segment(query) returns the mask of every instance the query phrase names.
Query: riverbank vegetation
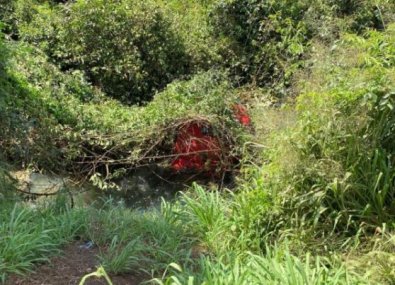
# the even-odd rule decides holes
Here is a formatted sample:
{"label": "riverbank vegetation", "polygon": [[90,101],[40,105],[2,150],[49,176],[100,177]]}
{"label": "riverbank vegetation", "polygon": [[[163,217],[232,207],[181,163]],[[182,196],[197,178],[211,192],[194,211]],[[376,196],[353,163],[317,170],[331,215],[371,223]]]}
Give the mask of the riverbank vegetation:
{"label": "riverbank vegetation", "polygon": [[[67,245],[78,240],[91,242],[99,249],[98,262],[110,276],[126,275],[137,276],[151,284],[391,284],[395,281],[395,168],[395,3],[389,0],[367,1],[280,1],[254,0],[204,1],[152,0],[88,1],[0,0],[1,33],[0,41],[0,283],[30,272],[47,263]],[[72,190],[64,189],[53,199],[24,200],[18,192],[19,184],[10,173],[17,168],[69,176],[79,181],[88,180],[103,190],[112,188],[134,168],[154,164],[164,168],[171,167],[173,144],[181,123],[190,120],[208,121],[214,134],[226,142],[226,154],[231,157],[234,183],[226,190],[217,171],[204,186],[194,183],[170,201],[163,200],[160,206],[143,210],[130,208],[112,198],[88,206],[79,201],[71,205]],[[247,128],[237,121],[233,110],[236,103],[247,106],[253,124]]]}

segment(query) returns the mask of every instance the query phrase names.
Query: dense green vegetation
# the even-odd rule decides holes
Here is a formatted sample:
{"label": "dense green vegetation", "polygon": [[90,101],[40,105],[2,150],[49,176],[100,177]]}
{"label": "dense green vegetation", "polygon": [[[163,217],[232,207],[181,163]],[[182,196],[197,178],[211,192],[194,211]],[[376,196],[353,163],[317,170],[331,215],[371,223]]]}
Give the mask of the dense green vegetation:
{"label": "dense green vegetation", "polygon": [[[5,282],[12,274],[25,274],[61,251],[63,246],[77,239],[92,241],[100,250],[99,260],[110,277],[119,274],[141,274],[153,284],[391,284],[395,281],[395,26],[395,2],[390,0],[366,1],[211,0],[181,1],[177,0],[61,1],[39,0],[0,0],[0,19],[2,30],[0,37],[0,282]],[[171,202],[163,201],[160,207],[145,210],[129,209],[111,200],[102,204],[69,206],[68,194],[36,203],[22,200],[17,191],[18,185],[9,170],[25,168],[89,179],[102,189],[112,187],[117,178],[127,176],[129,168],[150,163],[168,166],[169,159],[156,159],[170,154],[179,124],[193,118],[209,122],[218,136],[227,141],[232,153],[240,161],[235,187],[229,190],[195,184]],[[249,107],[253,123],[252,128],[243,128],[233,118],[232,109],[235,103],[242,103]]]}
{"label": "dense green vegetation", "polygon": [[162,88],[174,79],[188,72],[187,56],[181,40],[172,29],[169,20],[154,2],[144,1],[137,1],[133,4],[128,1],[80,1],[65,9],[47,11],[49,17],[52,24],[48,28],[42,24],[46,20],[40,13],[22,27],[22,37],[26,40],[44,48],[64,69],[76,69],[83,70],[94,84],[101,87],[107,94],[131,103],[147,101],[155,91]]}

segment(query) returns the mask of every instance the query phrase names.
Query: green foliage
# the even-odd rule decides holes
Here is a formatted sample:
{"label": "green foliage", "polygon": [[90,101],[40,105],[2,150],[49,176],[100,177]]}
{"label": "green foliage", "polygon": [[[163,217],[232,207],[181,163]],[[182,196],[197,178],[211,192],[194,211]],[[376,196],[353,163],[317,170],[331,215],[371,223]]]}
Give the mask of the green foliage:
{"label": "green foliage", "polygon": [[[348,272],[344,265],[334,256],[330,258],[313,257],[308,253],[301,254],[297,257],[291,254],[288,247],[282,248],[278,244],[272,248],[262,245],[267,254],[262,254],[261,249],[255,245],[265,241],[257,233],[257,228],[253,226],[259,216],[251,216],[250,227],[246,227],[240,223],[246,223],[249,213],[264,214],[269,215],[267,197],[263,198],[252,192],[241,192],[236,195],[224,195],[196,185],[189,192],[182,195],[178,203],[172,205],[162,204],[163,214],[174,224],[181,224],[184,228],[184,232],[197,238],[198,244],[194,246],[194,255],[200,257],[191,265],[179,263],[170,263],[163,277],[154,279],[157,284],[311,284],[365,284],[363,280]],[[258,204],[263,205],[260,210],[250,208],[258,208]]]}
{"label": "green foliage", "polygon": [[201,275],[188,276],[186,272],[181,272],[162,281],[156,280],[158,284],[167,284],[171,285],[186,284],[212,284],[221,285],[229,284],[233,285],[262,284],[337,284],[368,284],[368,283],[354,276],[349,276],[344,267],[329,260],[322,260],[318,257],[314,262],[309,254],[304,255],[304,261],[291,255],[291,254],[278,250],[273,253],[269,253],[265,256],[261,256],[250,254],[246,257],[238,256],[229,263],[213,261],[207,258],[201,260],[202,271]]}
{"label": "green foliage", "polygon": [[190,68],[194,71],[208,70],[214,66],[219,64],[222,60],[218,52],[221,46],[221,42],[212,37],[213,28],[210,24],[210,8],[217,0],[199,1],[167,0],[157,0],[156,2],[163,8],[164,12],[171,21],[173,29],[174,29],[183,42],[190,61]]}
{"label": "green foliage", "polygon": [[9,18],[13,11],[13,5],[12,1],[8,0],[0,0],[0,21],[3,22],[3,23],[0,28],[1,31],[7,31],[7,27],[5,24],[10,21]]}
{"label": "green foliage", "polygon": [[[276,194],[284,211],[276,218],[287,227],[313,227],[318,235],[322,236],[324,232],[354,234],[362,230],[368,232],[385,223],[389,224],[394,220],[395,210],[393,200],[395,193],[395,184],[394,153],[393,142],[394,114],[393,110],[395,81],[393,76],[395,63],[393,56],[394,27],[390,25],[385,33],[369,32],[365,38],[353,35],[344,36],[342,42],[339,42],[330,55],[331,61],[327,62],[326,57],[321,58],[318,64],[313,65],[310,80],[304,87],[306,92],[297,99],[298,122],[296,126],[288,130],[287,134],[281,133],[279,139],[281,147],[267,152],[271,162],[264,172],[269,178],[265,187]],[[284,148],[290,154],[284,156]]]}
{"label": "green foliage", "polygon": [[142,262],[141,258],[143,255],[145,249],[142,241],[137,238],[126,242],[126,244],[120,244],[116,235],[114,237],[108,249],[108,253],[103,255],[101,258],[101,263],[107,271],[117,274],[121,273],[130,272],[136,269]]}
{"label": "green foliage", "polygon": [[387,0],[371,1],[361,1],[351,0],[345,1],[331,0],[327,0],[328,3],[336,13],[337,15],[342,16],[347,16],[351,18],[351,23],[350,28],[355,31],[359,32],[364,30],[367,28],[373,28],[381,30],[386,28],[387,24],[392,22],[395,16],[394,12],[395,2]]}
{"label": "green foliage", "polygon": [[[60,153],[53,142],[60,139],[58,129],[60,125],[75,125],[79,122],[78,117],[82,110],[81,102],[93,97],[95,93],[78,73],[70,75],[61,73],[57,68],[47,62],[46,58],[41,52],[23,44],[7,44],[7,60],[2,71],[4,75],[0,79],[0,108],[3,108],[0,132],[1,136],[2,152],[6,158],[11,158],[16,163],[40,165],[42,167],[56,167],[60,161],[56,162],[56,158],[60,157]],[[88,122],[84,120],[86,126]]]}
{"label": "green foliage", "polygon": [[[143,102],[151,99],[156,90],[161,89],[169,82],[193,71],[206,70],[220,60],[216,51],[218,43],[211,35],[211,28],[208,22],[210,1],[197,2],[173,1],[96,1],[81,1],[73,4],[57,5],[50,1],[28,0],[30,1],[17,1],[7,6],[12,8],[9,13],[16,34],[20,34],[22,39],[33,43],[45,52],[64,69],[83,70],[94,84],[112,96],[129,103]],[[110,11],[119,11],[111,14]]]}
{"label": "green foliage", "polygon": [[19,38],[19,25],[31,21],[39,12],[37,8],[40,4],[50,5],[53,3],[52,0],[0,0],[0,20],[5,23],[4,29],[3,27],[4,32],[14,38]]}
{"label": "green foliage", "polygon": [[[0,244],[0,277],[30,270],[33,265],[44,261],[62,245],[77,235],[93,241],[100,249],[99,259],[108,273],[142,272],[163,278],[154,280],[162,284],[336,284],[393,283],[393,236],[384,229],[394,230],[395,214],[395,112],[395,51],[394,2],[389,0],[369,1],[245,0],[201,1],[79,0],[60,5],[55,1],[0,1],[0,13],[8,38],[23,39],[20,43],[0,39],[0,159],[53,171],[74,170],[80,175],[91,175],[92,181],[105,188],[110,180],[125,174],[127,168],[171,151],[178,124],[192,118],[201,118],[212,125],[214,134],[228,134],[239,153],[244,152],[243,163],[254,162],[260,165],[242,166],[238,187],[232,191],[218,191],[195,185],[174,202],[163,202],[161,209],[133,210],[109,202],[100,208],[92,207],[69,209],[61,198],[53,205],[32,208],[9,198],[16,187],[5,166],[0,165]],[[232,107],[240,96],[262,100],[264,91],[232,90],[231,86],[242,83],[269,88],[277,95],[289,97],[288,88],[301,95],[286,110],[267,107],[267,102],[259,102],[266,107],[264,114],[255,106],[257,138],[263,138],[264,142],[246,142],[245,132],[232,118]],[[151,100],[143,106],[126,106],[105,96],[102,91],[126,103],[140,103]],[[281,123],[277,132],[275,118],[267,113],[272,112],[282,121],[295,119],[294,123]],[[211,67],[219,65],[230,69],[231,84],[228,74]],[[365,281],[353,274],[369,268]],[[192,72],[197,72],[187,80],[180,80]]]}
{"label": "green foliage", "polygon": [[222,38],[228,43],[223,50],[225,60],[225,65],[230,67],[235,78],[239,83],[252,82],[260,86],[280,80],[284,80],[277,91],[282,92],[289,79],[292,72],[298,65],[298,60],[305,51],[308,34],[308,29],[302,21],[303,14],[307,9],[307,5],[301,1],[273,1],[238,0],[234,1],[221,1],[213,11],[213,24],[217,37]]}
{"label": "green foliage", "polygon": [[215,37],[223,43],[220,52],[224,58],[223,65],[231,69],[231,74],[237,84],[249,82],[261,87],[269,87],[270,92],[281,97],[287,96],[294,72],[298,70],[303,64],[302,60],[309,51],[309,43],[312,38],[319,38],[323,41],[331,42],[337,39],[341,31],[363,31],[367,28],[373,28],[382,29],[393,20],[395,4],[390,1],[312,1],[299,0],[297,1],[234,0],[230,1],[219,1],[212,10],[212,24]]}
{"label": "green foliage", "polygon": [[83,70],[94,85],[98,86],[109,95],[128,103],[141,103],[149,100],[156,91],[163,88],[174,79],[188,73],[188,61],[182,41],[171,27],[171,22],[168,18],[154,1],[81,1],[65,6],[61,5],[53,8],[43,5],[37,7],[39,15],[21,26],[21,33],[24,39],[41,47],[65,69],[73,70],[77,69]]}
{"label": "green foliage", "polygon": [[0,233],[2,238],[0,240],[0,281],[4,281],[7,274],[22,274],[32,270],[33,264],[47,261],[50,256],[59,253],[60,246],[71,240],[79,231],[84,222],[85,218],[82,211],[63,211],[59,212],[56,204],[47,207],[34,209],[22,206],[18,204],[10,206],[1,201],[2,205],[0,212],[0,217],[3,222],[0,225]]}
{"label": "green foliage", "polygon": [[[310,283],[317,284],[369,284],[347,269],[334,254],[329,258],[313,256],[306,252],[295,257],[286,246],[265,247],[266,255],[253,248],[239,247],[233,243],[253,236],[243,235],[233,229],[238,219],[232,211],[234,207],[247,209],[250,205],[241,203],[230,196],[224,197],[216,193],[205,192],[200,186],[195,186],[189,194],[183,195],[179,203],[162,203],[160,212],[155,209],[149,209],[145,211],[127,209],[121,204],[108,201],[100,209],[94,206],[70,209],[64,207],[60,199],[58,203],[43,206],[33,209],[25,205],[19,204],[9,207],[1,207],[0,214],[4,222],[0,228],[3,238],[0,242],[0,252],[3,260],[0,264],[0,273],[4,279],[6,274],[15,273],[19,274],[31,269],[34,264],[47,261],[50,256],[57,253],[60,246],[76,236],[93,241],[101,250],[99,258],[108,274],[117,273],[142,272],[155,276],[163,276],[153,280],[160,284],[302,284]],[[201,244],[216,232],[217,236],[211,243]],[[205,206],[209,211],[204,213]]]}
{"label": "green foliage", "polygon": [[189,250],[192,243],[192,239],[185,235],[181,226],[171,223],[159,212],[155,210],[151,210],[144,213],[140,211],[127,209],[122,205],[115,205],[109,201],[100,209],[90,209],[90,218],[86,232],[86,236],[96,244],[107,249],[102,251],[99,257],[107,271],[112,273],[143,272],[150,274],[157,274],[166,268],[167,264],[175,260],[186,261],[189,259]]}
{"label": "green foliage", "polygon": [[7,165],[5,165],[0,159],[0,201],[6,201],[6,200],[10,201],[14,200],[10,198],[15,198],[15,182],[8,172]]}
{"label": "green foliage", "polygon": [[196,75],[188,81],[175,81],[162,92],[157,94],[152,102],[143,107],[134,106],[128,107],[107,98],[98,90],[89,85],[81,72],[64,73],[59,70],[40,50],[25,43],[7,43],[8,54],[5,76],[0,79],[4,103],[0,105],[6,107],[7,111],[0,114],[5,118],[1,122],[3,152],[7,158],[12,158],[15,163],[27,165],[31,164],[37,168],[67,170],[71,168],[71,163],[76,159],[92,155],[91,151],[106,151],[110,149],[118,148],[114,161],[122,159],[132,164],[141,159],[143,154],[162,136],[168,146],[172,143],[174,134],[170,129],[166,134],[165,129],[181,120],[196,116],[207,118],[220,132],[225,127],[228,132],[240,133],[240,127],[232,121],[232,106],[236,100],[236,95],[230,89],[224,73],[214,70]]}
{"label": "green foliage", "polygon": [[219,225],[216,225],[225,219],[224,214],[223,201],[221,196],[219,192],[206,193],[204,188],[194,185],[193,189],[196,191],[196,195],[190,197],[186,195],[182,198],[186,204],[185,211],[186,216],[184,217],[185,223],[189,223],[193,224],[189,227],[196,229],[197,233],[206,233],[206,234],[214,229]]}
{"label": "green foliage", "polygon": [[362,32],[368,28],[385,29],[394,19],[394,2],[389,0],[371,1],[345,1],[329,0],[314,2],[304,0],[292,1],[285,0],[277,1],[240,0],[224,1],[196,1],[188,2],[175,0],[169,1],[154,0],[148,1],[78,1],[77,3],[57,4],[52,1],[37,0],[19,1],[3,6],[15,23],[23,39],[36,44],[64,69],[71,70],[83,70],[94,85],[100,87],[108,94],[129,103],[144,102],[150,100],[156,91],[164,88],[166,84],[191,72],[202,69],[206,70],[216,64],[230,69],[234,85],[252,82],[259,86],[272,87],[272,92],[280,96],[286,96],[291,83],[292,74],[303,64],[302,60],[309,49],[309,40],[315,36],[327,41],[334,41],[343,30]]}
{"label": "green foliage", "polygon": [[[6,60],[6,56],[7,50],[5,47],[3,36],[3,35],[0,31],[0,74],[1,78],[3,78],[5,74]],[[0,121],[4,121],[5,119],[5,107],[4,96],[0,96]],[[0,23],[0,27],[2,25],[1,21]],[[3,91],[0,90],[1,94],[0,92],[1,95]]]}

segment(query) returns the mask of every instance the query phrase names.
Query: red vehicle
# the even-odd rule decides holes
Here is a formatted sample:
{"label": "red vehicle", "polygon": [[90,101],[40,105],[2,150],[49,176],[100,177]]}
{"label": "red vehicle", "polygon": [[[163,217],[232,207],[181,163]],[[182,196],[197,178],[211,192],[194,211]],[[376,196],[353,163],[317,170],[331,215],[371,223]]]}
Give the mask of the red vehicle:
{"label": "red vehicle", "polygon": [[[187,171],[212,173],[216,173],[224,166],[221,160],[223,160],[223,147],[219,138],[213,134],[211,128],[207,122],[195,120],[187,123],[181,126],[178,131],[173,148],[173,153],[175,157],[171,164],[172,169],[176,172]],[[234,116],[241,125],[248,127],[251,125],[251,119],[245,107],[239,104],[235,104],[233,107]]]}

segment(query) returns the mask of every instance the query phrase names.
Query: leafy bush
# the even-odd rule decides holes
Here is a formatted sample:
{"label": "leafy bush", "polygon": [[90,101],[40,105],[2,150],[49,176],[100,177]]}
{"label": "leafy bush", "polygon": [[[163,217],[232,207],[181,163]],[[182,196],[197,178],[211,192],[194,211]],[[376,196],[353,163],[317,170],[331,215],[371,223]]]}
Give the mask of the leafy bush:
{"label": "leafy bush", "polygon": [[222,43],[212,36],[212,32],[213,28],[209,21],[210,15],[210,7],[217,2],[216,0],[200,1],[166,0],[155,0],[162,8],[164,12],[171,21],[172,27],[183,42],[190,61],[190,67],[193,72],[207,70],[219,64],[222,60],[218,52],[218,51]]}
{"label": "leafy bush", "polygon": [[71,4],[52,7],[42,5],[36,7],[40,12],[36,17],[22,25],[20,29],[24,39],[34,43],[42,48],[65,69],[76,69],[83,70],[93,84],[100,87],[109,95],[128,103],[140,103],[150,100],[156,91],[163,88],[172,80],[188,73],[188,59],[181,39],[172,28],[171,22],[158,5],[153,1],[133,1],[129,0],[117,1],[85,1],[81,0]]}
{"label": "leafy bush", "polygon": [[[302,21],[303,15],[308,6],[302,1],[267,1],[245,0],[236,0],[234,1],[221,1],[214,9],[212,22],[216,36],[224,39],[225,43],[223,50],[226,66],[230,67],[235,78],[241,83],[252,82],[260,86],[283,79],[286,85],[299,58],[303,54],[308,35],[308,29]],[[282,92],[281,88],[285,86],[279,86],[277,91]]]}
{"label": "leafy bush", "polygon": [[[46,59],[42,54],[27,46],[15,44],[16,45],[8,45],[7,64],[3,71],[4,76],[0,77],[0,107],[5,109],[1,114],[2,118],[0,131],[1,137],[2,152],[6,159],[12,160],[16,164],[32,164],[47,168],[54,167],[59,164],[59,151],[54,143],[58,139],[57,128],[60,124],[76,124],[76,117],[78,113],[72,113],[70,110],[79,111],[74,107],[78,106],[77,89],[84,97],[90,88],[77,80],[76,76],[61,75],[52,65],[47,63]],[[66,109],[66,105],[72,107]]]}
{"label": "leafy bush", "polygon": [[[92,3],[82,1],[78,4],[57,5],[52,1],[42,1],[36,0],[22,1],[18,0],[9,5],[10,9],[8,22],[13,22],[15,34],[21,33],[23,39],[33,43],[48,54],[55,61],[60,62],[64,69],[81,69],[87,72],[93,83],[105,87],[105,91],[119,99],[124,95],[127,102],[137,102],[141,99],[148,100],[155,90],[181,75],[209,69],[212,65],[221,61],[217,51],[219,44],[211,35],[211,27],[208,20],[209,14],[209,6],[216,1],[188,2],[176,0],[168,1],[157,0],[148,2],[144,1],[100,1]],[[138,96],[148,97],[134,100],[127,97],[134,92]],[[108,13],[112,9],[123,11],[115,15]],[[96,31],[91,30],[90,25],[96,25]],[[83,13],[86,9],[90,11],[90,16]],[[92,48],[96,49],[95,54],[90,55]],[[96,37],[98,29],[102,36]],[[130,43],[125,47],[124,42]],[[102,19],[99,24],[98,18]],[[109,86],[109,81],[113,86]]]}
{"label": "leafy bush", "polygon": [[9,18],[13,11],[12,2],[8,0],[0,0],[0,21],[4,23],[2,25],[0,28],[1,31],[7,30],[5,23],[9,22]]}
{"label": "leafy bush", "polygon": [[231,74],[235,85],[252,82],[259,86],[271,86],[275,94],[285,97],[293,74],[302,64],[301,59],[306,55],[309,40],[315,36],[330,42],[336,39],[341,31],[348,30],[362,32],[368,28],[384,29],[395,17],[393,2],[388,0],[372,1],[347,1],[329,0],[314,2],[304,0],[292,1],[285,0],[279,1],[248,0],[185,2],[176,0],[168,1],[154,0],[148,1],[79,1],[65,5],[43,0],[29,0],[7,5],[13,8],[8,13],[14,20],[23,38],[36,44],[65,69],[79,69],[85,71],[91,82],[100,87],[108,94],[127,103],[136,103],[148,101],[156,91],[162,89],[168,82],[197,70],[206,70],[213,65],[220,65],[231,69]]}
{"label": "leafy bush", "polygon": [[[94,160],[86,160],[86,169],[97,166],[101,167],[108,162],[110,166],[115,165],[127,167],[155,162],[165,166],[172,158],[171,154],[178,126],[185,121],[196,119],[203,119],[211,125],[214,133],[220,136],[226,134],[234,141],[229,145],[235,152],[245,138],[245,130],[232,119],[232,107],[237,98],[229,88],[229,84],[224,79],[224,75],[215,70],[195,75],[190,81],[176,81],[171,84],[162,92],[157,94],[152,101],[142,108],[136,106],[127,108],[115,104],[85,105],[87,113],[91,113],[97,129],[90,128],[79,135],[76,141],[70,141],[69,145],[77,150],[77,158],[87,157],[111,150],[106,158],[102,159],[103,164],[90,164]],[[112,179],[113,175],[109,175],[107,179]],[[82,143],[85,148],[79,148]]]}
{"label": "leafy bush", "polygon": [[387,25],[393,21],[395,16],[394,9],[395,7],[393,1],[383,0],[376,1],[374,2],[365,0],[361,1],[353,0],[344,1],[334,0],[327,0],[328,4],[332,7],[338,16],[347,16],[351,18],[350,28],[355,31],[359,32],[363,31],[367,28],[372,28],[376,29],[381,30],[385,29]]}
{"label": "leafy bush", "polygon": [[232,106],[237,98],[230,90],[224,74],[216,70],[198,74],[188,81],[176,81],[168,86],[163,92],[157,94],[152,102],[143,107],[134,106],[128,107],[107,98],[98,90],[89,85],[81,72],[63,73],[57,67],[49,62],[47,57],[40,50],[25,43],[8,43],[8,61],[5,76],[0,79],[4,94],[2,98],[7,111],[1,114],[5,118],[1,123],[3,153],[16,163],[29,164],[54,171],[69,169],[73,161],[82,159],[95,153],[112,149],[111,153],[116,153],[113,161],[122,160],[132,164],[141,159],[149,148],[155,152],[157,148],[150,148],[163,138],[171,148],[174,137],[169,127],[177,121],[195,116],[204,116],[219,126],[227,126],[227,131],[240,133],[240,127],[232,121]]}
{"label": "leafy bush", "polygon": [[24,23],[32,21],[32,20],[38,12],[37,8],[39,4],[51,5],[52,1],[50,0],[0,0],[0,18],[5,24],[4,28],[4,32],[10,35],[16,39],[19,37],[19,26]]}
{"label": "leafy bush", "polygon": [[223,43],[220,52],[224,59],[223,65],[231,69],[231,74],[238,84],[252,83],[258,86],[268,86],[276,96],[288,96],[287,88],[291,85],[292,76],[297,69],[301,67],[309,49],[309,41],[313,38],[319,38],[323,41],[334,42],[342,31],[357,31],[362,32],[367,28],[383,29],[395,16],[393,2],[384,0],[376,2],[368,1],[339,1],[335,0],[317,1],[308,1],[304,0],[292,1],[285,0],[279,1],[269,0],[232,0],[230,1],[219,1],[212,10],[212,23],[215,37]]}

